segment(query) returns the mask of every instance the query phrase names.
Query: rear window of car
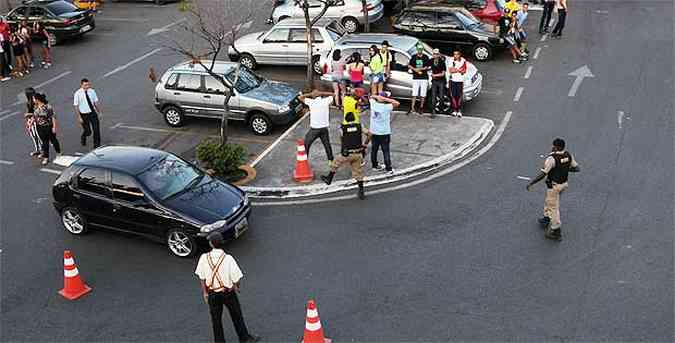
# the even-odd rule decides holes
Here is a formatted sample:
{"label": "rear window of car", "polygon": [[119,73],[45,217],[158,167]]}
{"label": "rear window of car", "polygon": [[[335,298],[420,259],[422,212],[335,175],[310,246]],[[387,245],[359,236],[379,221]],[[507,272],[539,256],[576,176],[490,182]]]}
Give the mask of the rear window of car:
{"label": "rear window of car", "polygon": [[51,3],[46,6],[53,14],[58,16],[63,14],[66,13],[73,12],[77,12],[78,10],[79,9],[72,4],[64,1],[57,1]]}

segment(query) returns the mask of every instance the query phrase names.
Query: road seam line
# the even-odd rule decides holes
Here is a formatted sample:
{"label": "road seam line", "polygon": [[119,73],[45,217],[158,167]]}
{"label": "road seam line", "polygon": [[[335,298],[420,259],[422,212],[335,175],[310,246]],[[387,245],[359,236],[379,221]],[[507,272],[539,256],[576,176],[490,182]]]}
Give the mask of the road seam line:
{"label": "road seam line", "polygon": [[519,101],[522,94],[524,90],[524,87],[519,87],[517,90],[515,95],[513,99],[513,102],[517,102]]}
{"label": "road seam line", "polygon": [[529,79],[531,75],[533,68],[533,66],[528,66],[528,67],[525,74],[523,78],[525,79]]}
{"label": "road seam line", "polygon": [[150,56],[162,50],[160,49],[162,48],[157,48],[135,59],[124,65],[118,67],[109,72],[102,76],[102,78],[105,78],[112,75],[116,73],[124,70],[136,63],[137,63]]}

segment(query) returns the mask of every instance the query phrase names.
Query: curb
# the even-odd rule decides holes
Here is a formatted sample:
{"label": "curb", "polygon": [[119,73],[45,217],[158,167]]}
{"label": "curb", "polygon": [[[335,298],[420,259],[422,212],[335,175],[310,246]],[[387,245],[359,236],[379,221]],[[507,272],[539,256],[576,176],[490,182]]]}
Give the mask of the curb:
{"label": "curb", "polygon": [[[429,161],[410,167],[396,171],[392,174],[384,174],[376,175],[364,178],[364,183],[367,188],[371,188],[376,186],[399,182],[436,170],[464,157],[479,146],[488,136],[494,127],[494,122],[489,119],[485,119],[485,123],[472,138],[451,153],[441,156]],[[263,200],[282,199],[294,199],[319,196],[340,192],[357,188],[356,182],[352,179],[335,182],[331,185],[323,185],[319,184],[304,186],[280,187],[261,187],[247,186],[239,187],[243,190],[253,199]]]}

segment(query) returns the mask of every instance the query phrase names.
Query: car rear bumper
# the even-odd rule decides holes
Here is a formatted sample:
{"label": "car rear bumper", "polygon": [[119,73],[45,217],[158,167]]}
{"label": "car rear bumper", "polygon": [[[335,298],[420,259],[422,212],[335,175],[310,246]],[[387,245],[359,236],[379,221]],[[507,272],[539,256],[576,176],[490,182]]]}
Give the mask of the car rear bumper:
{"label": "car rear bumper", "polygon": [[54,34],[57,37],[61,39],[75,37],[84,34],[93,30],[96,26],[95,22],[93,19],[88,22],[80,25],[74,25],[70,27],[64,28],[58,28],[50,29],[49,32]]}

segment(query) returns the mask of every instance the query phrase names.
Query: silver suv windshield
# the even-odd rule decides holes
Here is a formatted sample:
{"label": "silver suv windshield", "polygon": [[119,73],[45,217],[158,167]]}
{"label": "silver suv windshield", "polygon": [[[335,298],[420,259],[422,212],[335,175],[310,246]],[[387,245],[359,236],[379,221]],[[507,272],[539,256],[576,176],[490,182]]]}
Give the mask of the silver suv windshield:
{"label": "silver suv windshield", "polygon": [[[240,93],[245,93],[260,86],[264,79],[260,77],[243,66],[239,66],[239,74],[237,82],[235,85],[236,90]],[[233,68],[230,72],[225,75],[230,84],[234,83],[235,77],[236,79],[237,68]]]}

